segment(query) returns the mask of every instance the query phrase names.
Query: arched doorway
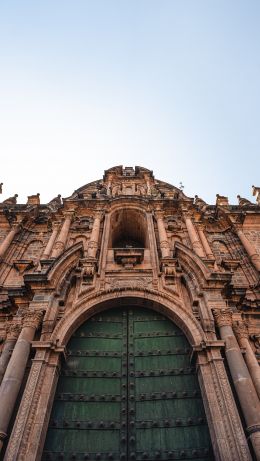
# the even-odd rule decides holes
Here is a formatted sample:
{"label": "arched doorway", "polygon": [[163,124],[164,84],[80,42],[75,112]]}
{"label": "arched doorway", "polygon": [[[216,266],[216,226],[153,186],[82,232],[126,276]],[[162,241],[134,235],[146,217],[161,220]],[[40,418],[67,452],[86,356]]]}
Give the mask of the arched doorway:
{"label": "arched doorway", "polygon": [[195,369],[190,363],[191,347],[182,331],[169,320],[157,312],[139,307],[132,306],[106,310],[96,315],[79,327],[68,343],[68,358],[61,371],[43,453],[42,460],[145,460],[185,460],[210,461],[214,459],[203,405]]}

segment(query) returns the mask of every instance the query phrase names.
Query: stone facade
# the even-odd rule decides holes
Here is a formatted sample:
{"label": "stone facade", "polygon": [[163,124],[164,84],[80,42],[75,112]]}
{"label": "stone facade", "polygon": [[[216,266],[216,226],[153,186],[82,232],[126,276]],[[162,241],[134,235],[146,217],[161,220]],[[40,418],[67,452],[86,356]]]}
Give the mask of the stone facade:
{"label": "stone facade", "polygon": [[164,314],[184,331],[192,347],[216,460],[229,461],[260,459],[260,370],[258,362],[260,358],[260,297],[259,282],[260,260],[260,217],[259,188],[254,186],[255,204],[238,196],[238,205],[229,205],[227,197],[217,195],[216,205],[208,205],[200,197],[188,198],[180,189],[155,179],[152,172],[142,167],[126,168],[119,166],[106,170],[102,179],[83,186],[67,198],[56,197],[49,204],[40,204],[39,194],[28,197],[28,204],[17,204],[17,194],[0,204],[0,335],[1,341],[0,372],[0,433],[2,457],[5,461],[24,460],[29,461],[40,460],[58,378],[61,358],[66,352],[66,345],[74,331],[85,321],[96,313],[108,308],[109,303],[120,306],[130,299]]}

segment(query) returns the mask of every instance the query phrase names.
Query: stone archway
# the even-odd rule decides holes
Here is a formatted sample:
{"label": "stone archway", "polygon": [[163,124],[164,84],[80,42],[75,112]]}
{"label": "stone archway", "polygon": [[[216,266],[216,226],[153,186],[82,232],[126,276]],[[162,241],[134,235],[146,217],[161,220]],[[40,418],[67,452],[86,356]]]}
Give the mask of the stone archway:
{"label": "stone archway", "polygon": [[190,362],[192,349],[185,335],[175,324],[159,313],[147,307],[130,306],[114,308],[111,301],[110,309],[100,312],[81,325],[72,336],[67,346],[68,357],[62,368],[55,397],[43,454],[42,461],[71,460],[144,460],[199,459],[205,461],[214,461],[209,434],[195,367]]}
{"label": "stone archway", "polygon": [[61,356],[73,333],[92,316],[108,309],[112,302],[122,308],[129,305],[129,299],[134,306],[149,307],[165,316],[179,327],[187,337],[197,359],[198,376],[216,461],[251,461],[246,440],[220,353],[221,341],[206,341],[203,331],[196,319],[187,311],[171,296],[151,290],[133,290],[126,288],[95,293],[84,298],[61,319],[54,331],[50,342],[39,341],[34,345],[37,350],[14,426],[7,449],[4,461],[41,461],[44,445],[59,374]]}

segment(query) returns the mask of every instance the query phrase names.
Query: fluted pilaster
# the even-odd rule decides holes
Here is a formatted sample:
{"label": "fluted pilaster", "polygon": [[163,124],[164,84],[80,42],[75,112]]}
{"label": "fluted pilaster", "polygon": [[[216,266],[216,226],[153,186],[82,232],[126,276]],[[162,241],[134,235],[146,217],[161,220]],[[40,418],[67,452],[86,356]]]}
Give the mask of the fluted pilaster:
{"label": "fluted pilaster", "polygon": [[64,213],[65,219],[63,223],[62,227],[56,241],[55,242],[52,253],[52,257],[55,258],[57,257],[64,251],[66,244],[70,228],[74,213],[69,211]]}
{"label": "fluted pilaster", "polygon": [[92,258],[96,258],[97,251],[98,247],[99,236],[100,228],[101,221],[103,217],[103,213],[102,211],[98,211],[95,215],[92,230],[91,237],[88,246],[88,257]]}
{"label": "fluted pilaster", "polygon": [[186,226],[193,249],[198,256],[202,258],[205,257],[205,254],[201,243],[199,238],[195,227],[190,217],[186,215],[185,220]]}
{"label": "fluted pilaster", "polygon": [[156,211],[155,216],[156,217],[158,230],[159,238],[161,253],[163,258],[167,258],[170,257],[170,246],[168,240],[167,234],[164,223],[164,217],[163,212]]}

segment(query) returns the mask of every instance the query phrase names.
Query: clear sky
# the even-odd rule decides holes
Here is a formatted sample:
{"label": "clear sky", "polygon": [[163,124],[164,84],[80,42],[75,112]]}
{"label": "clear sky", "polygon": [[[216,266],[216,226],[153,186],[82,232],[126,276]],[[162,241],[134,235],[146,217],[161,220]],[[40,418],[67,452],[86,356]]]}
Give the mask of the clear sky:
{"label": "clear sky", "polygon": [[152,169],[156,177],[178,186],[181,180],[185,187],[184,192],[191,197],[197,194],[210,203],[215,203],[215,193],[229,196],[231,203],[237,203],[236,194],[252,199],[251,185],[260,186],[260,0],[16,0],[0,0],[0,182],[4,182],[2,200],[18,192],[20,204],[25,202],[28,195],[40,192],[42,204],[60,193],[64,198],[84,184],[102,177],[104,169],[117,165],[132,166],[139,165]]}

